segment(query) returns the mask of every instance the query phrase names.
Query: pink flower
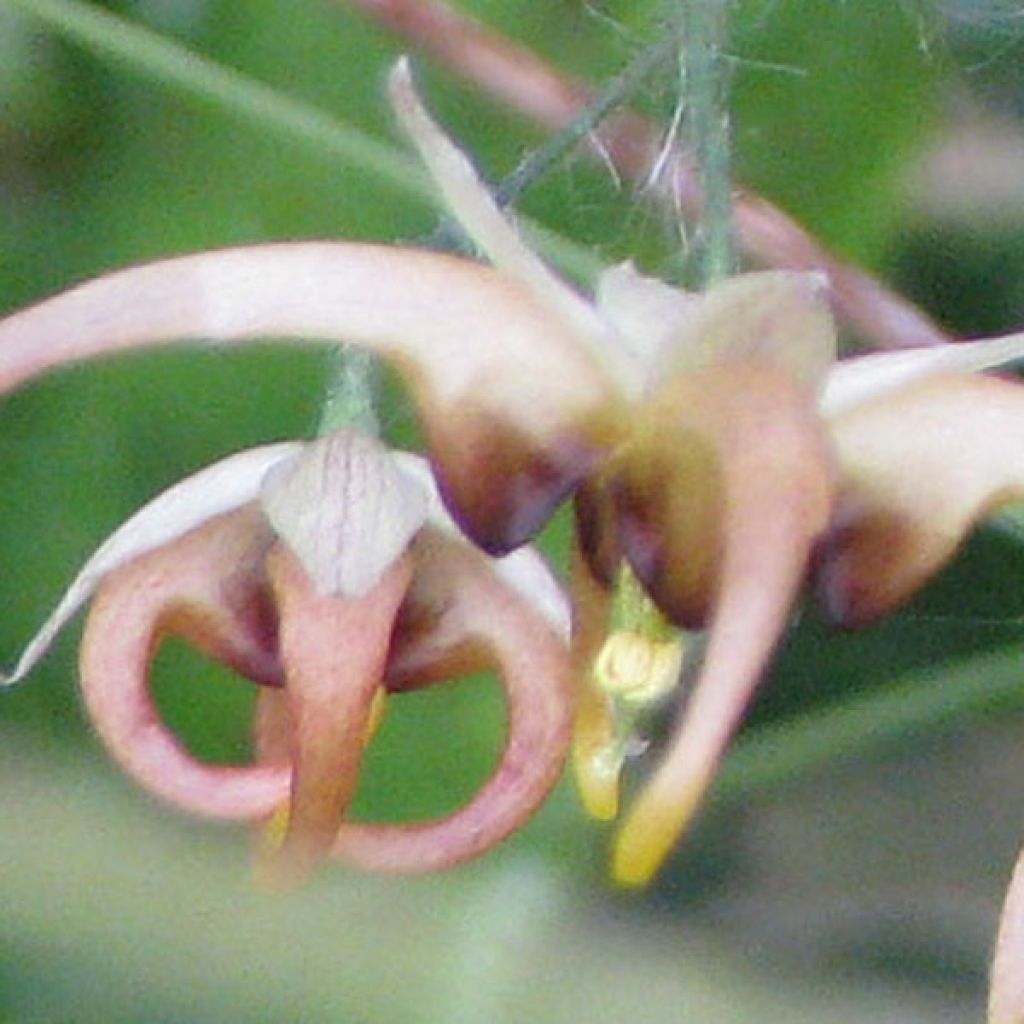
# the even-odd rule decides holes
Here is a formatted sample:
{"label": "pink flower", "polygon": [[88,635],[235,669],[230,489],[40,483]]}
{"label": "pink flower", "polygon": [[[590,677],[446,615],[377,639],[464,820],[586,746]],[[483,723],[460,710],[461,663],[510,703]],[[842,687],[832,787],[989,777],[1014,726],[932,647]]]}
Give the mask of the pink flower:
{"label": "pink flower", "polygon": [[[257,636],[275,636],[289,714],[268,710],[259,770],[281,787],[291,767],[292,844],[348,853],[371,849],[373,832],[341,825],[373,689],[449,673],[449,648],[476,650],[466,636],[488,636],[512,688],[524,659],[542,659],[528,703],[544,709],[544,765],[505,764],[540,780],[510,819],[520,817],[552,778],[564,699],[565,655],[510,625],[494,627],[521,638],[510,646],[486,631],[514,609],[516,622],[537,621],[536,592],[489,590],[487,600],[466,604],[475,587],[502,586],[481,552],[506,553],[533,537],[561,501],[574,496],[580,533],[573,571],[577,774],[587,806],[601,817],[618,814],[618,776],[642,710],[673,689],[690,645],[683,630],[702,632],[703,661],[664,757],[625,818],[615,851],[615,875],[629,885],[650,878],[699,804],[804,585],[813,578],[837,620],[855,626],[889,612],[936,572],[976,520],[1018,492],[1024,472],[1013,437],[1024,424],[1024,392],[1016,383],[976,375],[1024,353],[1022,336],[838,361],[825,279],[811,274],[752,272],[695,295],[643,276],[628,264],[604,272],[590,300],[553,273],[529,248],[481,184],[470,162],[429,119],[402,64],[391,77],[394,106],[457,219],[493,266],[415,249],[338,242],[275,244],[181,257],[104,276],[0,322],[0,392],[63,363],[189,337],[234,344],[259,336],[342,341],[366,347],[399,369],[418,408],[440,496],[474,549],[452,527],[438,550],[435,530],[398,500],[393,516],[362,515],[376,505],[339,468],[340,489],[320,490],[313,466],[345,466],[380,483],[398,458],[354,440],[317,442],[250,488],[233,509],[260,496],[262,512],[188,511],[189,535],[159,540],[152,553],[109,576],[92,615],[150,589],[196,544],[197,581],[217,563],[215,531],[225,528],[238,549],[212,571],[216,579],[239,579],[248,609],[268,593],[280,621],[268,635],[248,626],[249,647],[227,643],[232,631],[197,628],[161,596],[139,637],[163,618],[260,681],[281,682]],[[351,635],[365,670],[334,690],[347,657],[306,633]],[[89,628],[84,681],[118,649],[113,628]],[[355,588],[334,575],[356,550],[377,568],[357,573]],[[207,607],[234,623],[223,586]],[[139,709],[138,683],[131,701],[111,693],[112,706]],[[358,856],[379,866],[393,863],[379,851]],[[141,639],[132,680],[145,674]],[[449,618],[436,593],[461,611]]]}

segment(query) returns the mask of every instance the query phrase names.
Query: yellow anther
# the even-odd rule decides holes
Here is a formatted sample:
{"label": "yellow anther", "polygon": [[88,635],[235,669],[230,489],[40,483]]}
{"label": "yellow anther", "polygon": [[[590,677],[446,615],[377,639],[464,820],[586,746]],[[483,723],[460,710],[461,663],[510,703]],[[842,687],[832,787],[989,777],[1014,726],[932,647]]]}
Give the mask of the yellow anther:
{"label": "yellow anther", "polygon": [[598,688],[618,702],[625,704],[646,707],[672,690],[678,681],[682,667],[684,648],[681,636],[666,640],[652,640],[636,632],[618,631],[608,637],[595,660],[592,670],[593,681]]}

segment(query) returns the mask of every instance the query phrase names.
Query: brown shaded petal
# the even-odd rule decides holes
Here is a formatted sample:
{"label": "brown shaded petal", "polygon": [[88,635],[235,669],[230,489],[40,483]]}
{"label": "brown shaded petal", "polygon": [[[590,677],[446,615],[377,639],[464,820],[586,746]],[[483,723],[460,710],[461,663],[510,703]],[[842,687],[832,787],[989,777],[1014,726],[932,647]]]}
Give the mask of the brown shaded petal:
{"label": "brown shaded petal", "polygon": [[286,671],[286,694],[292,727],[292,790],[281,866],[289,873],[302,874],[329,850],[357,783],[374,695],[381,687],[394,618],[411,580],[411,559],[405,555],[394,562],[371,590],[356,598],[320,593],[309,574],[286,546],[278,544],[268,558],[268,569],[278,604],[280,655]]}
{"label": "brown shaded petal", "polygon": [[[386,681],[389,689],[399,690],[428,685],[458,676],[487,670],[493,660],[485,642],[461,628],[459,617],[445,619],[436,581],[415,589],[420,598],[405,602],[397,618]],[[501,583],[528,603],[567,644],[570,631],[570,607],[560,584],[540,552],[528,544],[508,554],[489,558],[485,562]],[[465,538],[442,504],[429,462],[409,452],[392,451],[390,457],[399,470],[419,486],[426,501],[428,522],[435,532],[451,541],[465,542]]]}
{"label": "brown shaded petal", "polygon": [[339,859],[371,870],[409,873],[447,868],[482,853],[520,826],[543,800],[559,776],[569,741],[571,715],[567,653],[563,641],[531,604],[501,581],[485,558],[466,544],[448,540],[433,531],[425,531],[414,544],[417,572],[409,598],[424,623],[432,619],[442,641],[439,649],[457,649],[463,644],[485,649],[503,679],[508,709],[508,735],[502,757],[492,777],[466,806],[444,818],[416,825],[343,825],[332,851]]}
{"label": "brown shaded petal", "polygon": [[268,814],[287,796],[290,772],[286,766],[258,763],[239,768],[199,763],[179,743],[161,719],[149,691],[149,667],[159,643],[168,635],[180,636],[254,681],[277,686],[283,681],[275,643],[276,627],[263,573],[263,559],[273,538],[257,508],[251,505],[212,520],[173,543],[138,558],[106,577],[92,606],[82,642],[80,665],[83,698],[96,730],[118,764],[150,792],[188,811],[224,819],[253,819]]}
{"label": "brown shaded petal", "polygon": [[821,553],[818,578],[822,600],[831,617],[845,626],[858,626],[883,616],[908,598],[950,559],[967,531],[993,509],[1024,494],[1024,388],[1017,382],[982,376],[946,375],[920,381],[862,404],[833,420],[832,428],[842,476],[842,496],[835,522]]}
{"label": "brown shaded petal", "polygon": [[704,664],[667,753],[627,817],[615,853],[615,875],[626,884],[644,883],[656,869],[697,805],[788,618],[789,609],[803,579],[811,546],[827,523],[832,501],[832,458],[809,391],[775,368],[736,362],[682,376],[667,387],[646,415],[634,443],[622,453],[615,485],[623,518],[623,546],[628,559],[666,614],[684,626],[707,624],[709,632]]}
{"label": "brown shaded petal", "polygon": [[1024,1020],[1024,852],[1016,863],[1002,910],[991,971],[987,1024],[1022,1024]]}
{"label": "brown shaded petal", "polygon": [[200,253],[107,274],[0,321],[0,394],[59,365],[185,339],[238,342],[264,338],[339,341],[360,345],[397,363],[414,393],[444,484],[443,490],[464,525],[491,550],[513,548],[534,530],[610,441],[618,427],[614,385],[598,361],[523,285],[491,269],[449,255],[367,244],[310,242],[274,244]]}

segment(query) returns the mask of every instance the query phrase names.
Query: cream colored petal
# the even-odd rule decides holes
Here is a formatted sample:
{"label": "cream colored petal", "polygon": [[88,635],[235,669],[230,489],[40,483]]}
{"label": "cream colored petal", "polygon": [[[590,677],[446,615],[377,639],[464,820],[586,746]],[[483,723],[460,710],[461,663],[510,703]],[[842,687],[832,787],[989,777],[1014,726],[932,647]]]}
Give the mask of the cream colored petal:
{"label": "cream colored petal", "polygon": [[894,352],[877,353],[844,360],[836,365],[829,374],[820,404],[821,411],[828,416],[838,416],[861,403],[899,389],[931,376],[954,372],[973,373],[996,368],[1024,359],[1024,333],[990,339]]}
{"label": "cream colored petal", "polygon": [[905,601],[951,558],[966,533],[981,518],[1001,504],[1024,496],[1024,384],[985,376],[945,375],[927,378],[860,404],[831,421],[843,482],[841,506],[820,558],[819,581],[824,603],[836,621],[852,626],[869,622]]}
{"label": "cream colored petal", "polygon": [[413,605],[413,614],[431,622],[450,649],[465,643],[485,648],[505,687],[509,724],[506,745],[493,776],[467,805],[445,818],[420,824],[388,826],[345,823],[336,839],[334,856],[370,870],[407,873],[442,869],[481,854],[525,822],[557,781],[567,752],[571,721],[568,657],[564,643],[531,606],[497,577],[485,557],[465,544],[426,530],[416,541],[417,574],[406,605]]}
{"label": "cream colored petal", "polygon": [[271,524],[297,556],[321,593],[358,598],[376,586],[389,567],[397,561],[427,517],[427,497],[423,487],[396,466],[385,447],[377,440],[346,429],[309,443],[299,457],[279,465],[266,476],[260,500]]}
{"label": "cream colored petal", "polygon": [[466,154],[453,143],[431,117],[417,96],[408,60],[404,58],[396,63],[389,77],[389,89],[393,108],[403,128],[417,149],[450,210],[471,239],[496,267],[520,281],[574,333],[617,372],[628,374],[631,370],[631,361],[615,332],[590,304],[548,267],[522,239],[510,215],[501,210]]}
{"label": "cream colored petal", "polygon": [[23,679],[45,654],[61,630],[92,596],[105,577],[133,559],[173,541],[209,519],[254,500],[267,473],[302,451],[301,443],[286,442],[252,449],[228,457],[180,481],[139,510],[111,535],[86,562],[54,610],[22,653],[11,673],[0,677],[0,684],[9,685]]}
{"label": "cream colored petal", "polygon": [[778,367],[806,385],[816,388],[822,385],[837,356],[836,328],[828,306],[828,281],[822,274],[790,271],[760,271],[733,276],[703,293],[664,350],[660,376],[729,360],[750,360]]}
{"label": "cream colored petal", "polygon": [[476,538],[493,550],[509,549],[528,539],[621,430],[621,409],[608,376],[565,327],[521,285],[494,270],[450,256],[407,249],[340,243],[283,243],[190,255],[108,274],[0,321],[0,393],[65,363],[187,339],[238,342],[262,338],[341,341],[363,346],[398,364],[418,403],[432,454],[439,464],[445,497]]}
{"label": "cream colored petal", "polygon": [[598,278],[595,297],[597,308],[606,321],[614,327],[630,360],[622,372],[623,385],[631,396],[638,396],[647,388],[657,383],[658,374],[663,371],[667,351],[673,343],[687,334],[691,318],[702,302],[702,296],[671,286],[662,281],[639,273],[630,261],[607,269]]}
{"label": "cream colored petal", "polygon": [[119,766],[150,793],[186,811],[219,819],[246,820],[266,816],[287,797],[291,772],[287,764],[258,762],[243,766],[224,766],[200,762],[181,745],[162,720],[149,690],[149,667],[162,638],[176,634],[257,682],[279,685],[283,679],[276,652],[276,625],[266,589],[263,562],[273,537],[257,507],[252,505],[212,520],[180,538],[123,565],[105,578],[93,603],[84,632],[80,656],[82,695],[93,726]]}
{"label": "cream colored petal", "polygon": [[991,972],[987,1024],[1022,1024],[1024,1020],[1024,853],[1017,860],[1002,911]]}
{"label": "cream colored petal", "polygon": [[681,625],[705,625],[708,631],[705,658],[695,686],[676,727],[668,750],[627,815],[615,848],[614,875],[625,885],[643,884],[656,871],[697,807],[746,708],[773,649],[787,622],[791,605],[803,581],[812,546],[827,525],[833,499],[832,464],[824,431],[814,412],[812,393],[776,369],[734,362],[683,377],[652,406],[633,444],[622,453],[618,478],[610,482],[617,495],[625,554],[664,612]]}

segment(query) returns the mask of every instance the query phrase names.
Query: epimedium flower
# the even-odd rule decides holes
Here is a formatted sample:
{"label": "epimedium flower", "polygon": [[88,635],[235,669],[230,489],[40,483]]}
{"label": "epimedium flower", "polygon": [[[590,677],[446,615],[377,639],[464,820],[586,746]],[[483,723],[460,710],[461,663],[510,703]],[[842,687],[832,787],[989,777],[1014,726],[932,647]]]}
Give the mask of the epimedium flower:
{"label": "epimedium flower", "polygon": [[[541,559],[528,547],[496,560],[469,545],[441,507],[429,468],[415,455],[388,451],[374,439],[344,429],[313,442],[276,444],[236,454],[180,482],[134,515],[95,553],[22,657],[9,682],[27,674],[68,618],[94,595],[79,656],[83,698],[96,730],[119,765],[150,792],[187,811],[224,820],[276,820],[278,836],[266,861],[276,872],[294,875],[327,855],[376,870],[421,871],[455,864],[495,844],[529,816],[559,776],[569,734],[565,647],[568,619],[561,592]],[[360,825],[346,818],[376,708],[384,695],[495,667],[506,690],[509,726],[505,751],[491,779],[467,805],[442,820],[411,826]],[[232,768],[201,763],[189,754],[161,721],[149,691],[150,665],[160,644],[175,635],[263,687],[255,722],[255,760]]]}
{"label": "epimedium flower", "polygon": [[[494,202],[465,155],[442,134],[418,101],[405,64],[391,76],[392,104],[455,216],[491,265],[423,250],[352,243],[280,243],[179,257],[107,275],[0,322],[0,392],[63,363],[184,338],[226,343],[262,336],[343,341],[365,347],[397,366],[419,411],[439,495],[465,535],[493,556],[530,540],[564,499],[576,499],[578,535],[573,568],[573,671],[577,705],[574,761],[585,804],[601,818],[618,814],[619,775],[642,711],[675,688],[688,649],[702,648],[701,663],[668,749],[626,816],[615,850],[615,876],[629,885],[649,879],[697,807],[805,583],[813,577],[837,621],[858,626],[895,608],[943,564],[974,521],[1016,493],[1023,471],[1009,441],[1024,416],[1024,394],[1015,383],[976,374],[1022,355],[1021,336],[838,361],[825,279],[813,273],[744,273],[696,295],[643,276],[628,264],[605,271],[588,299],[548,269]],[[317,649],[296,688],[324,693],[334,652],[288,639],[318,612],[289,582],[289,555],[264,559],[282,616],[281,649]],[[304,788],[299,760],[297,790],[331,806],[315,815],[320,849],[330,845],[344,806],[344,771],[316,769],[317,785]],[[268,763],[303,745],[303,721],[271,698],[259,732]],[[351,757],[352,736],[367,726],[365,695],[356,727],[338,726],[345,743],[316,745],[316,759]],[[403,657],[400,627],[386,659]],[[463,542],[462,558],[485,557]],[[563,671],[551,656],[553,689]],[[313,505],[330,511],[339,500],[330,497]],[[302,817],[302,799],[293,793],[292,812]],[[291,503],[301,520],[305,498]]]}

